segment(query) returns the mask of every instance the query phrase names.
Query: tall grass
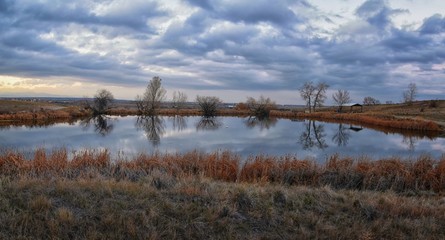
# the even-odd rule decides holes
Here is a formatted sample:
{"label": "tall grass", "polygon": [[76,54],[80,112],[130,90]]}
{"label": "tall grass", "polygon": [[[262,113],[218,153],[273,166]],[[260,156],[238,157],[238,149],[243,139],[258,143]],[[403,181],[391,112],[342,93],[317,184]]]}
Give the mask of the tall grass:
{"label": "tall grass", "polygon": [[0,156],[0,174],[14,178],[24,176],[75,178],[89,176],[100,176],[108,178],[136,180],[148,175],[154,171],[160,171],[176,178],[191,178],[199,176],[221,181],[232,182],[261,183],[270,183],[288,185],[301,185],[318,187],[328,185],[333,188],[382,191],[391,190],[399,192],[418,191],[445,192],[445,156],[439,159],[434,159],[427,155],[421,156],[416,159],[402,159],[395,157],[375,160],[367,158],[359,158],[355,159],[336,155],[330,156],[324,164],[319,164],[313,160],[299,159],[294,156],[283,156],[279,157],[263,155],[253,156],[244,159],[237,155],[227,151],[208,153],[194,151],[182,154],[140,154],[132,159],[111,159],[109,152],[105,150],[85,150],[74,153],[71,157],[64,148],[48,152],[43,149],[37,149],[31,159],[27,158],[22,153],[11,151],[4,152]]}

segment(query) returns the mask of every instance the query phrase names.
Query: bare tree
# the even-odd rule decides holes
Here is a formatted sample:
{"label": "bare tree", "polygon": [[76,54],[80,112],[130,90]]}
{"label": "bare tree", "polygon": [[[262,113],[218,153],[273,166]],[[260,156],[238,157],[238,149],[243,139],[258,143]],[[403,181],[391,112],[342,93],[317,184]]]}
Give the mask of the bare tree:
{"label": "bare tree", "polygon": [[187,95],[183,92],[179,91],[175,91],[173,94],[173,107],[177,109],[182,109],[185,105],[187,101]]}
{"label": "bare tree", "polygon": [[246,102],[247,107],[249,110],[251,115],[254,116],[261,118],[266,118],[268,117],[271,110],[276,108],[276,106],[275,102],[270,99],[263,96],[259,96],[261,97],[257,100],[252,97],[248,97],[247,101]]}
{"label": "bare tree", "polygon": [[157,111],[160,107],[162,101],[165,99],[166,91],[161,84],[162,79],[158,76],[154,76],[148,84],[143,96],[136,96],[136,102],[139,113],[143,115],[155,115]]}
{"label": "bare tree", "polygon": [[326,90],[328,89],[329,85],[323,82],[320,83],[319,82],[315,88],[313,99],[313,110],[315,113],[316,107],[322,107],[327,97],[326,94]]}
{"label": "bare tree", "polygon": [[306,101],[306,105],[308,108],[309,112],[311,112],[312,101],[314,93],[316,89],[312,82],[310,81],[308,81],[299,89],[301,97]]}
{"label": "bare tree", "polygon": [[407,90],[403,92],[403,95],[404,103],[411,104],[415,99],[417,95],[417,87],[415,83],[410,83]]}
{"label": "bare tree", "polygon": [[87,106],[93,111],[93,115],[100,115],[105,113],[110,107],[114,100],[114,98],[113,94],[109,91],[105,89],[100,89],[102,90],[98,90],[94,97],[92,107],[89,103]]}
{"label": "bare tree", "polygon": [[215,97],[205,96],[197,96],[196,100],[201,109],[203,117],[210,118],[208,117],[213,117],[217,115],[217,111],[219,107],[219,106],[222,102],[219,98]]}
{"label": "bare tree", "polygon": [[363,104],[368,106],[372,105],[376,105],[380,104],[380,101],[379,100],[369,96],[367,97],[365,97],[363,101]]}
{"label": "bare tree", "polygon": [[349,94],[350,93],[346,90],[342,90],[340,89],[335,93],[334,93],[332,97],[335,102],[339,107],[339,110],[341,113],[343,105],[349,103],[351,100]]}

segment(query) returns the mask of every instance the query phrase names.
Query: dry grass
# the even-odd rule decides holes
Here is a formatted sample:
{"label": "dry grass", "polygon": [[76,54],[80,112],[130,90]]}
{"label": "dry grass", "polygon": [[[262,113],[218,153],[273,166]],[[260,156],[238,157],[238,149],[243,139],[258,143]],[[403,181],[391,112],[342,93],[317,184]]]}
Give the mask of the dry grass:
{"label": "dry grass", "polygon": [[217,239],[293,239],[297,236],[304,239],[445,239],[445,201],[443,197],[445,185],[445,158],[435,159],[425,156],[412,160],[392,158],[378,160],[344,158],[334,155],[321,165],[311,160],[300,160],[293,156],[276,157],[261,155],[243,159],[229,152],[204,153],[195,151],[184,154],[141,154],[133,159],[111,159],[109,152],[89,150],[69,153],[64,149],[49,151],[38,149],[29,159],[19,152],[8,151],[0,154],[0,239]]}
{"label": "dry grass", "polygon": [[394,158],[380,159],[381,160],[342,158],[336,155],[330,157],[325,164],[318,164],[312,160],[300,160],[293,156],[286,156],[280,157],[261,155],[244,159],[235,154],[226,151],[222,152],[205,153],[197,151],[181,154],[155,154],[151,155],[141,154],[133,159],[120,160],[112,159],[107,150],[100,151],[88,150],[80,151],[69,157],[67,151],[63,149],[55,150],[49,153],[42,149],[37,149],[32,159],[25,158],[23,154],[10,151],[0,154],[0,174],[11,177],[41,177],[46,178],[59,177],[71,179],[88,176],[131,180],[135,181],[148,175],[154,171],[160,171],[177,178],[192,178],[198,176],[220,181],[233,182],[260,183],[271,183],[289,185],[300,185],[318,187],[328,185],[336,189],[347,189],[406,192],[445,192],[445,157],[434,159],[426,155],[420,157],[414,160]]}
{"label": "dry grass", "polygon": [[[341,190],[334,190],[330,187],[312,188],[264,184],[248,184],[211,181],[205,178],[180,179],[158,171],[155,171],[136,182],[100,178],[56,179],[27,178],[9,179],[4,176],[0,177],[0,221],[2,225],[0,232],[0,239],[293,239],[297,236],[302,239],[443,239],[445,235],[445,204],[435,196],[404,196],[389,192],[376,192]],[[165,187],[159,188],[159,182],[163,182]]]}

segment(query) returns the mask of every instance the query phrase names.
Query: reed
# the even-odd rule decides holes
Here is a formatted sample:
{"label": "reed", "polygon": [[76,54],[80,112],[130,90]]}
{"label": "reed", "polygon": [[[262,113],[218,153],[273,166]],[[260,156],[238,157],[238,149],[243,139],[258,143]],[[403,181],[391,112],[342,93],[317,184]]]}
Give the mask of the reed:
{"label": "reed", "polygon": [[255,183],[271,183],[283,185],[298,185],[318,187],[328,185],[336,189],[348,189],[405,192],[409,191],[420,192],[424,191],[441,192],[445,191],[445,156],[439,159],[434,159],[427,155],[420,156],[416,159],[401,159],[396,157],[376,160],[365,158],[354,159],[337,155],[330,156],[325,163],[321,164],[309,159],[299,159],[294,156],[270,156],[264,155],[252,156],[245,159],[236,154],[226,151],[218,151],[210,153],[206,153],[195,150],[184,154],[140,154],[132,159],[111,159],[110,155],[108,150],[85,150],[73,153],[69,158],[66,149],[53,150],[49,153],[43,149],[36,149],[33,159],[26,159],[22,153],[10,151],[4,152],[0,157],[0,174],[12,177],[29,176],[73,178],[91,175],[117,179],[131,179],[136,180],[149,175],[154,171],[160,171],[176,178],[188,178],[203,177],[219,181]]}

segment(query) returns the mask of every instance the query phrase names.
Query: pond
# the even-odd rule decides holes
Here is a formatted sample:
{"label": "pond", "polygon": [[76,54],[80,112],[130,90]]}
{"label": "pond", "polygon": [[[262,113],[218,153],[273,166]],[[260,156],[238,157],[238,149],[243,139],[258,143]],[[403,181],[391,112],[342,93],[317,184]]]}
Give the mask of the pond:
{"label": "pond", "polygon": [[445,152],[445,139],[416,132],[384,132],[366,128],[357,125],[330,123],[306,120],[270,119],[261,121],[255,118],[222,117],[211,119],[203,119],[199,117],[155,117],[139,118],[135,116],[122,117],[104,116],[99,118],[80,120],[73,123],[59,123],[47,126],[2,126],[0,132],[1,149],[13,149],[30,154],[36,148],[56,149],[64,147],[71,151],[86,149],[108,149],[114,157],[121,156],[131,158],[139,153],[168,152],[188,152],[196,149],[207,152],[219,150],[229,150],[242,156],[264,154],[280,156],[290,154],[302,158],[311,157],[323,163],[328,156],[338,153],[343,156],[359,157],[368,156],[374,159],[395,156],[406,158],[416,157],[423,154],[428,154],[436,158],[441,157]]}

